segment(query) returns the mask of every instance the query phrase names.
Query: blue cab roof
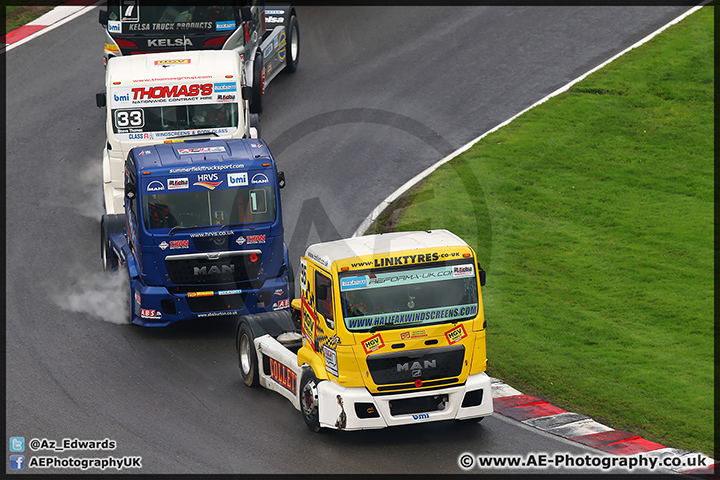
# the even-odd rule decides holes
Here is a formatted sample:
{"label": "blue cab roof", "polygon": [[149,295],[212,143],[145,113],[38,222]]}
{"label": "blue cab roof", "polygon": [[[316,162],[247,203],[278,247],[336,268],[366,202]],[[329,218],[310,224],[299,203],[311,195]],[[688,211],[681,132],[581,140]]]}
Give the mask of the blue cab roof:
{"label": "blue cab roof", "polygon": [[155,145],[150,145],[133,148],[130,152],[138,172],[150,172],[149,176],[197,171],[197,167],[242,162],[246,168],[251,168],[261,163],[267,163],[272,161],[272,157],[266,143],[261,139],[239,139],[221,140],[210,139],[206,140],[193,140]]}

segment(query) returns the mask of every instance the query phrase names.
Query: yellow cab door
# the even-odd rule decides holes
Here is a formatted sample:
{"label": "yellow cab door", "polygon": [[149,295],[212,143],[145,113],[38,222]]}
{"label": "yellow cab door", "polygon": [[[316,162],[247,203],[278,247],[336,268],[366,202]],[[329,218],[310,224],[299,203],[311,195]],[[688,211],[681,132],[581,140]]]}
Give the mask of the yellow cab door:
{"label": "yellow cab door", "polygon": [[[301,263],[302,331],[307,346],[316,355],[314,361],[308,361],[314,368],[318,378],[333,376],[338,377],[336,347],[339,342],[336,333],[336,326],[334,316],[334,300],[332,276],[326,271],[320,268],[313,262],[302,258]],[[323,370],[327,372],[327,376],[322,374]],[[319,366],[324,363],[324,367]]]}

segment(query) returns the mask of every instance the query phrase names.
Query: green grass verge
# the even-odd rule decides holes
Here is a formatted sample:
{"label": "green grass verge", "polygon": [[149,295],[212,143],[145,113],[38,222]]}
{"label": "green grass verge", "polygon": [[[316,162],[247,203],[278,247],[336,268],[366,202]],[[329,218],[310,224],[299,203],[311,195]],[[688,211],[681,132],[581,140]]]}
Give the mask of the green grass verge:
{"label": "green grass verge", "polygon": [[7,6],[3,7],[5,12],[3,23],[5,27],[4,33],[10,32],[22,26],[46,13],[51,10],[56,6],[64,3],[68,0],[30,0],[21,3],[23,5]]}
{"label": "green grass verge", "polygon": [[489,276],[483,295],[488,325],[489,373],[528,393],[541,396],[566,409],[588,415],[616,429],[630,431],[667,446],[698,451],[714,457],[714,80],[713,7],[706,7],[557,96],[525,114],[436,171],[381,218],[373,231],[446,228],[458,234],[474,247]]}

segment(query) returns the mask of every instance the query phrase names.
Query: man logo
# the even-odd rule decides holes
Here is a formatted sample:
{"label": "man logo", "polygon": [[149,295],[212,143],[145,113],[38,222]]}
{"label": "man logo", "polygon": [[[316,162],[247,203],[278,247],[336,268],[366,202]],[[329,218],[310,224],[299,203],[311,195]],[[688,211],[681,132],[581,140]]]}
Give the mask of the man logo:
{"label": "man logo", "polygon": [[422,366],[419,361],[416,361],[411,364],[408,362],[401,364],[396,364],[397,372],[407,371],[411,372],[412,377],[420,377],[423,370],[431,368],[436,368],[436,360],[424,360]]}
{"label": "man logo", "polygon": [[212,265],[208,270],[208,266],[198,267],[194,267],[194,276],[203,276],[217,274],[231,274],[235,272],[235,265]]}
{"label": "man logo", "polygon": [[252,177],[251,182],[251,183],[256,184],[264,183],[268,183],[269,181],[268,177],[265,174],[261,173],[257,173]]}
{"label": "man logo", "polygon": [[164,185],[160,182],[156,180],[156,181],[151,182],[147,187],[147,191],[161,191],[165,189]]}

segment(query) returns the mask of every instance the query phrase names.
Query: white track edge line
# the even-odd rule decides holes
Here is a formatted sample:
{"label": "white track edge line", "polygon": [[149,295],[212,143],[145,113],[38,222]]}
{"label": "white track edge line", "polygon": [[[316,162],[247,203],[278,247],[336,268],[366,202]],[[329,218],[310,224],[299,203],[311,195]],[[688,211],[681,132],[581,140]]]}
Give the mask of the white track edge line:
{"label": "white track edge line", "polygon": [[713,0],[705,0],[699,5],[692,8],[624,50],[558,89],[502,123],[484,133],[467,144],[443,158],[417,175],[391,194],[376,207],[363,221],[353,234],[352,237],[362,236],[365,232],[377,219],[390,204],[442,165],[453,159],[472,147],[476,143],[489,134],[512,122],[513,120],[551,98],[564,92],[583,79],[631,50],[645,43],[669,27],[679,22]]}
{"label": "white track edge line", "polygon": [[105,3],[105,0],[100,0],[88,6],[81,6],[79,10],[48,26],[14,43],[5,46],[3,53],[7,52],[18,46],[23,44],[48,32],[86,13],[92,9]]}

